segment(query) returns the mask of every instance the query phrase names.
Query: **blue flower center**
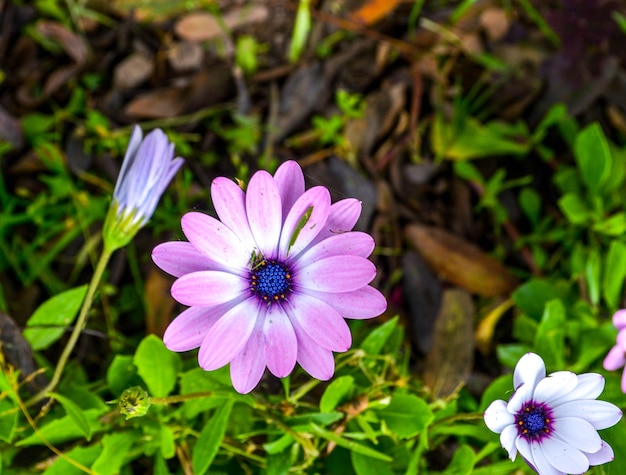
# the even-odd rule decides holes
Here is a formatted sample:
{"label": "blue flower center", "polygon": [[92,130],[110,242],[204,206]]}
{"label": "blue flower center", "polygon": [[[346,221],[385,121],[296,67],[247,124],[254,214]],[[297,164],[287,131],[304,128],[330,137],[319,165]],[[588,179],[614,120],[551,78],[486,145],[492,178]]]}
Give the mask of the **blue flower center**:
{"label": "blue flower center", "polygon": [[518,429],[518,433],[530,441],[540,439],[549,435],[552,431],[551,418],[551,410],[543,404],[539,404],[531,402],[524,405],[516,416],[516,422]]}
{"label": "blue flower center", "polygon": [[286,299],[291,290],[291,282],[292,276],[287,266],[280,262],[274,260],[270,261],[261,258],[253,267],[250,275],[251,291],[261,299],[269,304]]}

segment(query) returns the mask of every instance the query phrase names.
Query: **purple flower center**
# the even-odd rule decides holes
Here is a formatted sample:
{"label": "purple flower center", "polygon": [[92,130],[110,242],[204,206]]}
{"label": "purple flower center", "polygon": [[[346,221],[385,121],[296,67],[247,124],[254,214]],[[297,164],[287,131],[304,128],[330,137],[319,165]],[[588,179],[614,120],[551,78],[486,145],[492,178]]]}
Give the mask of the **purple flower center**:
{"label": "purple flower center", "polygon": [[291,273],[285,264],[274,260],[270,261],[262,259],[252,268],[250,276],[251,291],[261,299],[269,304],[285,299],[291,290]]}
{"label": "purple flower center", "polygon": [[532,401],[523,406],[516,416],[516,423],[519,435],[524,437],[529,441],[539,440],[551,434],[552,430],[552,422],[551,409],[545,405],[536,403]]}

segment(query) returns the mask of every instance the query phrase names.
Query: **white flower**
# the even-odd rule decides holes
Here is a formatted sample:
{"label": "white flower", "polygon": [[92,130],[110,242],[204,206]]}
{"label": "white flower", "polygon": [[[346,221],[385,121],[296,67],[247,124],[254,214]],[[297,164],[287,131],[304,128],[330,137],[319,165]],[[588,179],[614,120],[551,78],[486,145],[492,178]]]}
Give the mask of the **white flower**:
{"label": "white flower", "polygon": [[565,371],[556,372],[547,377],[543,360],[537,354],[529,353],[521,358],[515,368],[514,377],[515,392],[508,403],[502,400],[495,400],[484,413],[484,420],[489,429],[500,434],[501,444],[507,451],[511,460],[515,460],[518,451],[531,467],[541,475],[581,474],[588,470],[590,466],[603,464],[613,460],[614,454],[610,446],[601,439],[597,431],[613,426],[621,419],[622,413],[616,406],[608,402],[596,400],[604,388],[604,379],[600,374],[590,373],[578,375]]}

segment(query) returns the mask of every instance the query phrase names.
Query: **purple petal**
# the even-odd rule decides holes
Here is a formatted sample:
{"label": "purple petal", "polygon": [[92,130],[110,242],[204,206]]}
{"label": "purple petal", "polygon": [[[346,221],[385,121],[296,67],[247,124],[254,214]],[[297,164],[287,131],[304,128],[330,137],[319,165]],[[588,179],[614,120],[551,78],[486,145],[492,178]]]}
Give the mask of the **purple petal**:
{"label": "purple petal", "polygon": [[241,351],[232,359],[230,369],[231,379],[234,387],[239,393],[246,394],[256,387],[264,373],[266,365],[265,340],[262,327],[263,319],[257,317],[257,322],[252,334]]}
{"label": "purple petal", "polygon": [[278,188],[273,178],[266,172],[261,170],[255,173],[252,177],[247,188],[246,199],[246,206],[248,221],[258,249],[266,258],[271,259],[275,258],[281,231],[282,223],[282,206]]}
{"label": "purple petal", "polygon": [[341,255],[353,255],[366,258],[371,254],[375,246],[374,240],[369,234],[361,232],[347,232],[332,236],[324,240],[305,250],[297,259],[297,266],[303,267],[321,259]]}
{"label": "purple petal", "polygon": [[351,198],[338,201],[331,206],[328,218],[323,228],[312,242],[317,243],[331,236],[351,231],[357,222],[361,212],[361,201]]}
{"label": "purple petal", "polygon": [[171,289],[172,296],[179,302],[185,305],[192,306],[212,306],[225,303],[244,296],[245,292],[249,292],[250,285],[248,281],[234,274],[218,271],[201,271],[183,275],[174,282]]}
{"label": "purple petal", "polygon": [[623,349],[622,350],[626,352],[626,329],[621,329],[618,334],[616,338],[616,346],[618,346]]}
{"label": "purple petal", "polygon": [[320,292],[312,290],[302,289],[300,291],[325,302],[334,308],[343,318],[358,319],[367,319],[376,317],[384,313],[387,307],[387,302],[383,294],[369,285],[354,291],[340,293]]}
{"label": "purple petal", "polygon": [[296,201],[305,191],[305,185],[304,176],[301,168],[297,162],[291,160],[283,163],[276,171],[274,175],[274,179],[278,188],[282,204],[282,211],[283,221]]}
{"label": "purple petal", "polygon": [[583,419],[587,421],[597,430],[605,429],[614,425],[622,418],[622,412],[613,404],[605,401],[591,400],[583,400],[581,401],[571,401],[558,406],[553,409],[554,419],[565,417],[571,417]]}
{"label": "purple petal", "polygon": [[502,400],[496,400],[491,403],[484,413],[484,421],[488,428],[493,432],[500,433],[508,426],[515,424],[515,416],[507,411],[507,403]]}
{"label": "purple petal", "polygon": [[312,290],[335,293],[342,292],[347,292],[359,289],[370,283],[376,275],[376,269],[373,263],[364,258],[346,255],[347,256],[335,256],[320,260],[294,272],[294,282],[299,287]]}
{"label": "purple petal", "polygon": [[125,182],[125,178],[135,158],[142,141],[143,135],[141,128],[137,125],[135,125],[131,136],[119,174],[114,191],[114,196],[119,198],[119,194],[121,191],[122,183]]}
{"label": "purple petal", "polygon": [[307,335],[319,345],[331,351],[342,352],[348,350],[351,344],[351,336],[349,328],[345,321],[334,309],[324,302],[309,296],[299,293],[292,296],[285,306],[285,308],[291,320],[297,320],[297,322]]}
{"label": "purple petal", "polygon": [[553,420],[554,435],[573,447],[583,451],[595,452],[601,448],[601,440],[595,428],[589,422],[577,417],[563,417]]}
{"label": "purple petal", "polygon": [[236,183],[229,179],[222,177],[218,177],[212,182],[211,189],[211,195],[214,207],[219,218],[242,242],[248,249],[250,254],[256,246],[248,221],[245,204],[246,200],[245,192]]}
{"label": "purple petal", "polygon": [[[287,215],[280,238],[279,251],[279,259],[286,260],[288,256],[297,256],[302,250],[306,248],[319,232],[327,219],[330,208],[330,195],[328,191],[325,187],[318,186],[310,189],[300,196]],[[310,217],[302,227],[302,220],[310,208]],[[296,232],[297,234],[294,242],[294,236]]]}
{"label": "purple petal", "polygon": [[267,366],[271,373],[280,378],[286,377],[295,367],[297,356],[297,345],[296,334],[288,316],[282,308],[278,305],[272,305],[266,315],[263,330],[265,338],[265,345],[267,361]]}
{"label": "purple petal", "polygon": [[626,328],[626,309],[622,309],[615,312],[615,313],[612,318],[613,325],[619,330]]}
{"label": "purple petal", "polygon": [[152,258],[156,265],[166,272],[176,277],[179,277],[189,273],[206,270],[222,270],[225,268],[218,264],[199,251],[190,243],[174,241],[160,244],[155,247],[152,252]]}
{"label": "purple petal", "polygon": [[581,451],[565,442],[555,437],[550,437],[543,440],[538,445],[540,451],[535,451],[535,460],[540,473],[551,473],[547,468],[548,465],[557,471],[574,474],[581,474],[585,472],[589,469],[589,461]]}
{"label": "purple petal", "polygon": [[614,453],[610,445],[603,441],[602,442],[602,448],[598,451],[594,453],[589,453],[583,451],[588,459],[591,466],[595,466],[604,464],[610,462],[614,460]]}
{"label": "purple petal", "polygon": [[608,371],[613,371],[623,367],[626,363],[626,359],[624,351],[621,347],[617,346],[613,346],[605,358],[603,362],[603,367]]}
{"label": "purple petal", "polygon": [[250,298],[232,308],[210,328],[201,344],[198,356],[199,366],[208,371],[218,369],[229,362],[240,353],[247,343],[255,327],[259,311],[259,304],[257,298]]}
{"label": "purple petal", "polygon": [[517,363],[514,373],[514,388],[516,389],[523,383],[529,383],[533,390],[537,383],[546,376],[545,365],[541,357],[533,353],[526,353]]}
{"label": "purple petal", "polygon": [[181,352],[188,351],[200,347],[203,340],[209,330],[215,323],[230,307],[221,305],[213,307],[192,307],[185,310],[168,325],[163,338],[166,347],[172,351]]}
{"label": "purple petal", "polygon": [[325,381],[329,379],[333,376],[335,367],[334,358],[332,351],[326,349],[317,344],[298,323],[296,319],[292,320],[297,339],[297,349],[298,351],[297,360],[301,367],[314,378]]}
{"label": "purple petal", "polygon": [[625,368],[622,374],[621,383],[621,389],[623,393],[626,393],[626,368]]}
{"label": "purple petal", "polygon": [[250,258],[250,252],[229,228],[218,220],[205,214],[197,212],[189,212],[183,216],[181,222],[183,231],[185,235],[193,245],[196,248],[218,263],[223,265],[242,275],[247,272],[247,268]]}

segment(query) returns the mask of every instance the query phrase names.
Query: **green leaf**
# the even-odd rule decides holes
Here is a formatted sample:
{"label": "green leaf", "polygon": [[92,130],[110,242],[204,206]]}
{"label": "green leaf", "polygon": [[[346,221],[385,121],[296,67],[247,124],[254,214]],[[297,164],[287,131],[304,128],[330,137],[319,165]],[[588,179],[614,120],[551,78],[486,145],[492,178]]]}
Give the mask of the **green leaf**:
{"label": "green leaf", "polygon": [[437,156],[455,160],[465,160],[489,156],[506,155],[514,155],[521,156],[527,154],[531,146],[525,141],[519,141],[520,136],[510,137],[503,133],[497,122],[493,122],[483,125],[476,119],[472,117],[466,117],[461,120],[453,122],[446,122],[441,114],[437,114],[431,127],[431,138],[433,149]]}
{"label": "green leaf", "polygon": [[467,475],[471,474],[476,460],[476,456],[472,448],[467,445],[462,445],[461,447],[457,448],[451,461],[444,471],[442,475]]}
{"label": "green leaf", "polygon": [[376,355],[380,354],[384,346],[396,327],[398,320],[397,316],[372,330],[368,336],[364,340],[361,345],[361,347],[367,354]]}
{"label": "green leaf", "polygon": [[329,413],[333,411],[341,401],[343,399],[349,394],[354,384],[354,378],[348,375],[346,376],[342,376],[337,378],[329,384],[321,398],[320,405],[320,411],[323,413]]}
{"label": "green leaf", "polygon": [[164,459],[169,459],[175,456],[176,450],[174,435],[172,429],[167,425],[161,425],[160,436],[160,451]]}
{"label": "green leaf", "polygon": [[590,249],[585,266],[585,279],[588,289],[589,299],[593,305],[598,305],[600,298],[601,259],[599,252],[595,249]]}
{"label": "green leaf", "polygon": [[537,225],[541,216],[541,198],[538,192],[532,188],[524,188],[520,191],[519,198],[520,207],[533,226]]}
{"label": "green leaf", "polygon": [[427,403],[423,400],[412,394],[394,394],[391,399],[389,405],[378,411],[379,416],[383,419],[393,434],[402,439],[411,438],[423,431],[432,421],[434,417],[432,411]]}
{"label": "green leaf", "polygon": [[619,241],[613,240],[610,245],[605,261],[602,283],[603,298],[612,311],[617,310],[622,292],[624,279],[626,278],[626,245]]}
{"label": "green leaf", "polygon": [[565,367],[564,356],[565,327],[566,317],[565,308],[560,300],[555,299],[546,304],[543,316],[537,330],[534,346],[541,354],[548,368],[558,369]]}
{"label": "green leaf", "polygon": [[140,343],[135,354],[133,362],[137,368],[139,374],[147,386],[151,397],[165,397],[174,389],[176,382],[178,372],[181,366],[181,361],[179,355],[167,349],[161,339],[153,335],[147,335]]}
{"label": "green leaf", "polygon": [[606,235],[613,236],[619,236],[626,232],[626,213],[620,212],[600,222],[594,224],[592,228],[595,231]]}
{"label": "green leaf", "polygon": [[[0,417],[0,440],[11,443],[13,439],[18,418],[19,410],[15,410],[19,407],[8,397],[0,398],[0,413],[8,412],[7,414]],[[1,468],[0,464],[0,473],[2,473]]]}
{"label": "green leaf", "polygon": [[114,357],[107,370],[106,378],[109,389],[114,395],[119,396],[127,389],[134,386],[139,386],[143,383],[137,372],[137,367],[133,364],[134,357],[130,355],[124,355],[116,354]]}
{"label": "green leaf", "polygon": [[496,349],[498,360],[504,365],[510,368],[514,367],[522,356],[533,350],[528,345],[516,344],[506,344],[504,345],[498,345]]}
{"label": "green leaf", "polygon": [[[77,446],[65,453],[66,456],[74,461],[79,463],[86,467],[90,467],[96,459],[101,451],[101,447],[98,444],[86,447]],[[71,464],[62,458],[57,458],[43,473],[43,475],[84,475],[84,471]]]}
{"label": "green leaf", "polygon": [[351,459],[353,467],[357,475],[394,475],[395,472],[392,470],[388,462],[361,454],[351,450]]}
{"label": "green leaf", "polygon": [[559,207],[569,222],[573,224],[584,224],[590,221],[593,215],[587,205],[578,194],[569,193],[559,198],[558,203]]}
{"label": "green leaf", "polygon": [[515,303],[520,309],[524,313],[537,321],[540,320],[543,314],[545,304],[549,301],[556,298],[560,298],[561,294],[555,285],[543,279],[532,279],[519,287],[513,292],[512,297]]}
{"label": "green leaf", "polygon": [[69,417],[82,433],[87,440],[91,440],[91,428],[83,410],[72,400],[55,392],[50,395],[60,403]]}
{"label": "green leaf", "polygon": [[342,447],[351,451],[380,460],[388,462],[392,461],[391,457],[383,453],[377,451],[369,447],[343,437],[331,431],[329,431],[313,423],[309,425],[311,432],[331,442],[333,442],[338,446]]}
{"label": "green leaf", "polygon": [[[51,444],[55,445],[84,437],[82,432],[68,415],[54,420],[39,428],[41,433]],[[86,419],[89,425],[91,434],[104,430],[105,426],[100,420],[103,411],[96,409],[88,409],[83,411]],[[45,445],[38,435],[33,433],[27,437],[16,442],[15,446],[22,446]]]}
{"label": "green leaf", "polygon": [[596,122],[586,127],[577,134],[574,144],[574,152],[583,180],[593,194],[600,193],[608,178],[612,167],[612,156],[608,142],[600,125]]}
{"label": "green leaf", "polygon": [[225,434],[230,414],[235,403],[228,399],[224,404],[215,410],[215,412],[206,424],[201,433],[193,449],[192,458],[192,467],[194,475],[204,475],[210,466],[218,452],[220,446]]}
{"label": "green leaf", "polygon": [[[40,305],[31,316],[27,322],[27,328],[23,331],[24,336],[28,341],[34,350],[42,350],[48,347],[62,336],[68,326],[72,324],[76,317],[87,292],[87,285],[83,285],[60,293],[52,297]],[[33,328],[35,327],[51,327],[49,328]]]}
{"label": "green leaf", "polygon": [[139,435],[132,432],[117,432],[115,433],[105,434],[102,440],[103,450],[93,464],[92,470],[99,475],[115,475],[120,473],[120,469],[124,464],[126,458],[133,445],[133,441],[139,438]]}
{"label": "green leaf", "polygon": [[511,396],[513,388],[513,382],[510,374],[499,377],[493,381],[491,383],[483,393],[480,400],[479,411],[484,412],[489,405],[494,401],[499,399],[507,401]]}

